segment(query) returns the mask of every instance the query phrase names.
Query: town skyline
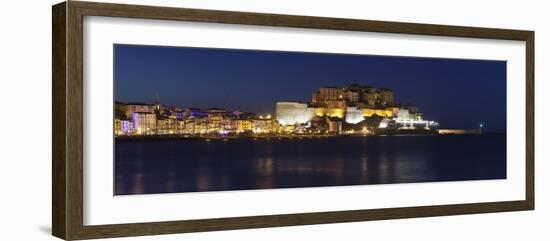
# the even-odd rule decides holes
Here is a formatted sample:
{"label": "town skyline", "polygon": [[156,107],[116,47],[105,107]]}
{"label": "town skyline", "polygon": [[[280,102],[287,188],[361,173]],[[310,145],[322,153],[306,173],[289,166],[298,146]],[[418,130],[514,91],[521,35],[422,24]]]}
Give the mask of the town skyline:
{"label": "town skyline", "polygon": [[[344,86],[355,80],[358,84],[389,88],[399,93],[396,103],[410,103],[421,108],[425,117],[438,120],[447,127],[468,129],[482,122],[487,123],[488,130],[492,132],[506,132],[506,80],[506,63],[501,61],[438,59],[403,57],[282,52],[173,47],[138,46],[130,45],[115,45],[115,101],[154,103],[157,93],[162,103],[168,106],[176,105],[183,108],[192,107],[204,109],[209,108],[218,108],[256,113],[275,113],[275,102],[286,101],[309,102],[311,98],[310,93],[321,86]],[[471,73],[479,75],[473,78]]]}
{"label": "town skyline", "polygon": [[[206,110],[207,109],[223,109],[229,111],[239,111],[253,113],[269,113],[273,114],[275,111],[275,103],[273,103],[273,108],[269,110],[265,111],[255,112],[257,111],[248,111],[245,109],[234,108],[230,106],[223,104],[211,106],[192,105],[188,105],[179,103],[166,103],[162,100],[162,96],[157,93],[155,93],[150,100],[141,101],[127,100],[121,100],[115,99],[115,103],[121,103],[132,104],[130,103],[139,104],[144,104],[153,105],[157,102],[164,106],[168,107],[189,108],[197,108]],[[289,99],[285,100],[280,100],[276,102],[294,102],[307,103],[311,102],[311,95],[310,97],[298,100],[294,99],[290,100]],[[340,87],[342,86],[323,86],[320,88],[329,88]],[[406,105],[411,105],[414,103],[407,102],[399,103],[399,104]],[[391,90],[391,88],[382,87],[379,89],[386,89]],[[313,94],[318,88],[310,92]],[[352,81],[349,83],[357,83],[356,81]],[[370,87],[370,85],[364,85]]]}
{"label": "town skyline", "polygon": [[463,130],[439,129],[439,123],[433,120],[426,120],[417,106],[400,104],[395,101],[396,94],[393,90],[386,88],[378,88],[354,82],[345,86],[320,87],[312,93],[310,102],[300,102],[276,101],[275,113],[257,113],[219,108],[211,108],[203,109],[190,107],[168,106],[161,103],[157,94],[155,104],[141,103],[127,103],[115,101],[115,136],[140,136],[159,135],[203,137],[209,138],[215,136],[225,138],[229,136],[274,136],[278,137],[290,135],[310,136],[327,135],[365,135],[412,134],[442,134],[457,133],[481,134],[483,130]]}

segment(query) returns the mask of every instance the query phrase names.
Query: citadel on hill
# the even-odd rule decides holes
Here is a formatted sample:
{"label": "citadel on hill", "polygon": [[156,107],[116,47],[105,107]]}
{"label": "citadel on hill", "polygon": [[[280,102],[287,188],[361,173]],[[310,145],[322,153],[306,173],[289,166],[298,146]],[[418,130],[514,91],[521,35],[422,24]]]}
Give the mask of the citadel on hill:
{"label": "citadel on hill", "polygon": [[[363,121],[364,117],[370,117],[375,115],[391,118],[399,108],[394,101],[394,94],[392,90],[383,88],[379,90],[369,86],[361,86],[354,83],[345,87],[323,87],[318,89],[312,96],[311,102],[307,103],[289,102],[278,102],[276,108],[276,115],[279,122],[284,125],[304,124],[310,121],[315,117],[329,117],[343,120],[348,123],[355,124]],[[410,108],[412,113],[417,112],[416,108]]]}
{"label": "citadel on hill", "polygon": [[311,101],[307,103],[291,102],[278,102],[276,105],[276,117],[278,122],[284,126],[291,126],[300,127],[309,123],[327,123],[327,128],[330,132],[345,133],[352,133],[356,131],[369,132],[378,128],[386,128],[391,127],[416,129],[419,127],[426,129],[432,129],[437,128],[438,123],[431,121],[424,121],[421,114],[416,107],[399,104],[395,103],[395,94],[391,89],[383,88],[377,89],[371,86],[361,86],[355,82],[347,86],[323,87],[318,89],[312,96]]}
{"label": "citadel on hill", "polygon": [[306,134],[373,134],[380,132],[403,130],[424,131],[437,131],[438,122],[424,120],[416,107],[408,105],[402,105],[395,102],[395,95],[392,90],[385,88],[376,88],[353,83],[347,86],[322,87],[313,93],[310,102],[275,102],[275,114],[267,113],[261,114],[212,108],[204,110],[189,107],[185,109],[174,106],[170,107],[163,105],[157,100],[154,104],[140,103],[127,103],[115,102],[115,136],[142,135],[167,135],[216,136]]}

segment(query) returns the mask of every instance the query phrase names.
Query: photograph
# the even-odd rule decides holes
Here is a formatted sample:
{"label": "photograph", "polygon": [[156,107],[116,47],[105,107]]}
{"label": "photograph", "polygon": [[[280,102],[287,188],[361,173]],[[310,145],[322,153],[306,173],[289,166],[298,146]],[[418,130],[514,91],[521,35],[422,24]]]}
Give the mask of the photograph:
{"label": "photograph", "polygon": [[324,188],[340,186],[507,179],[507,132],[507,62],[502,60],[461,59],[420,57],[216,48],[114,44],[113,136],[114,140],[114,195],[120,195],[295,188]]}
{"label": "photograph", "polygon": [[[535,182],[545,184],[544,161],[535,169],[535,157],[545,159],[535,153],[535,77],[545,63],[535,51],[535,40],[548,32],[544,24],[545,8],[524,2],[502,4],[494,11],[495,4],[420,4],[403,1],[401,9],[385,2],[369,3],[270,3],[221,5],[214,3],[155,3],[118,1],[69,1],[41,4],[31,15],[41,12],[48,21],[28,21],[35,31],[18,31],[30,41],[50,33],[52,41],[22,42],[25,51],[15,51],[11,62],[25,63],[24,68],[5,68],[15,74],[5,83],[21,85],[21,90],[8,87],[7,113],[21,113],[22,106],[38,111],[27,118],[23,115],[4,119],[17,123],[3,126],[15,136],[7,141],[23,140],[22,149],[10,148],[6,163],[24,166],[23,172],[7,167],[7,179],[13,182],[14,204],[33,203],[22,212],[7,204],[16,220],[30,220],[36,224],[35,232],[29,232],[23,225],[9,230],[10,236],[33,240],[52,239],[75,240],[125,238],[172,240],[288,240],[307,233],[311,240],[335,240],[345,236],[386,240],[391,233],[397,239],[439,240],[451,233],[459,241],[484,236],[502,240],[541,235],[545,221],[535,197]],[[51,118],[51,128],[32,128],[44,118]],[[51,160],[33,163],[16,159],[29,154],[28,160]],[[536,11],[521,18],[509,17],[530,10]],[[51,131],[44,139],[37,139],[37,132]],[[45,65],[43,69],[31,67],[29,61]],[[41,195],[45,198],[44,205],[34,205]],[[540,188],[537,197],[544,197],[546,188]],[[44,81],[45,75],[51,75],[51,82]]]}

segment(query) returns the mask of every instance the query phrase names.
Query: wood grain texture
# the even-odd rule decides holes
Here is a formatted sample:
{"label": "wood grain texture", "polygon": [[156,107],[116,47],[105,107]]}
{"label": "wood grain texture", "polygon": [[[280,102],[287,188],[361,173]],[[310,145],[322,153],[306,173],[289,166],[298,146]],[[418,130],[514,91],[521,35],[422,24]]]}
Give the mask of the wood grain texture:
{"label": "wood grain texture", "polygon": [[67,233],[69,239],[76,239],[83,228],[83,16],[78,6],[68,1],[67,12],[67,92],[67,110],[67,127],[66,144],[67,148],[66,152],[67,164],[67,195],[69,198],[67,200],[67,223],[69,223]]}
{"label": "wood grain texture", "polygon": [[66,65],[66,21],[65,16],[66,6],[65,2],[52,6],[52,234],[57,237],[66,238],[66,197],[66,167],[65,150],[66,119],[66,73],[65,69]]}
{"label": "wood grain texture", "polygon": [[85,226],[78,238],[88,239],[95,238],[120,237],[129,236],[166,234],[210,231],[288,226],[365,221],[395,219],[427,217],[470,214],[528,210],[529,208],[528,204],[523,201],[505,202],[431,206],[362,210],[292,214],[228,218],[181,221],[128,224],[105,225],[95,226]]}
{"label": "wood grain texture", "polygon": [[289,27],[357,31],[410,34],[419,35],[447,36],[515,40],[525,40],[532,31],[503,29],[427,24],[382,21],[351,19],[274,14],[243,12],[176,8],[152,6],[117,4],[89,2],[80,2],[72,1],[73,5],[81,9],[83,15],[90,16],[101,16],[131,18],[187,21],[217,23],[222,23],[266,26]]}
{"label": "wood grain texture", "polygon": [[[53,76],[53,149],[52,210],[53,235],[68,240],[193,232],[300,225],[423,217],[528,210],[534,209],[534,32],[530,31],[407,23],[284,15],[204,10],[115,4],[71,1],[53,6],[53,30]],[[525,200],[514,200],[499,202],[376,209],[260,216],[127,224],[83,226],[83,53],[83,16],[99,16],[236,24],[356,31],[477,38],[526,41],[526,84],[527,88],[526,135],[526,193]]]}
{"label": "wood grain texture", "polygon": [[534,158],[535,150],[535,82],[534,78],[535,68],[535,32],[530,32],[525,40],[526,42],[526,202],[528,202],[531,209],[534,209],[535,205],[535,170],[534,172],[535,164]]}

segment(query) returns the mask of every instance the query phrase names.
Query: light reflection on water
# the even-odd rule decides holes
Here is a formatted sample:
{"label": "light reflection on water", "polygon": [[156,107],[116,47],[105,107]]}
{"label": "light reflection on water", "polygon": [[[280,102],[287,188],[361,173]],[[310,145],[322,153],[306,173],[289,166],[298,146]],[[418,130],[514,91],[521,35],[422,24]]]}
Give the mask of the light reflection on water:
{"label": "light reflection on water", "polygon": [[144,193],[143,182],[143,174],[141,173],[137,173],[133,175],[135,176],[134,177],[132,183],[134,184],[132,189],[132,193]]}
{"label": "light reflection on water", "polygon": [[211,179],[209,170],[206,168],[202,168],[202,166],[199,170],[197,177],[196,186],[196,190],[199,191],[206,191],[210,190],[210,181]]}
{"label": "light reflection on water", "polygon": [[506,135],[470,136],[428,136],[344,137],[283,140],[275,139],[242,139],[225,141],[181,140],[145,140],[116,141],[115,150],[115,195],[130,194],[186,192],[278,188],[376,184],[491,179],[506,178]]}

